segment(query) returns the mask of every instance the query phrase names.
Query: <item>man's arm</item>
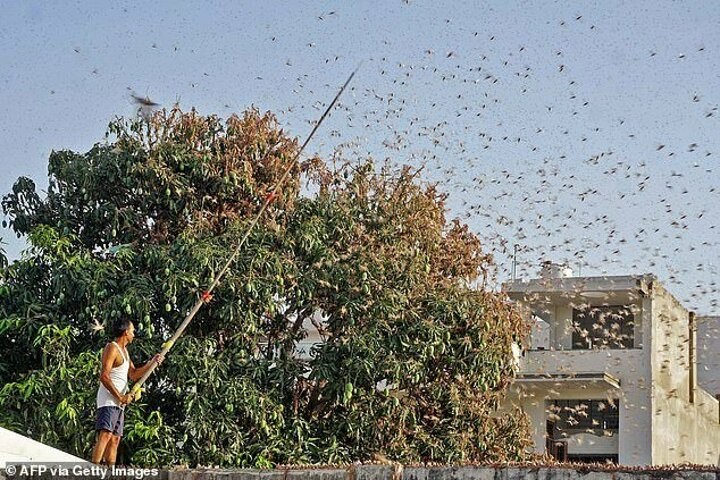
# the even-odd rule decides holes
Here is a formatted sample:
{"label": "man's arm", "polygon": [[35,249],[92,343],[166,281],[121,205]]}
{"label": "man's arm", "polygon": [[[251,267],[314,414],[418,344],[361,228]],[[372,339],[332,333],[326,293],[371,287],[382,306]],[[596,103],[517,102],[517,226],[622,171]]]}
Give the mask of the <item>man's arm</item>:
{"label": "man's arm", "polygon": [[113,367],[118,352],[116,348],[110,344],[107,344],[103,352],[101,362],[101,370],[99,379],[102,385],[122,404],[128,403],[127,396],[118,391],[109,376],[110,372]]}
{"label": "man's arm", "polygon": [[135,382],[141,378],[151,367],[154,363],[161,364],[164,359],[164,357],[159,354],[157,354],[149,361],[140,367],[135,367],[132,361],[130,361],[129,377],[132,382]]}

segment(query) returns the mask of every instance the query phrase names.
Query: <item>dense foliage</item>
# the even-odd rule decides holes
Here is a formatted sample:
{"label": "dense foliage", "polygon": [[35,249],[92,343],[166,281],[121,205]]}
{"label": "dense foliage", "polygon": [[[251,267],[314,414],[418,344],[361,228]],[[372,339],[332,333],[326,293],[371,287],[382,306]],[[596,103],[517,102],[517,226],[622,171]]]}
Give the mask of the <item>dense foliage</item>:
{"label": "dense foliage", "polygon": [[[466,226],[445,220],[443,198],[432,186],[421,183],[411,169],[376,171],[370,162],[354,162],[332,173],[316,158],[297,166],[230,272],[149,383],[144,398],[129,407],[123,456],[133,464],[205,464],[267,466],[277,463],[340,462],[367,459],[378,453],[401,461],[519,460],[528,444],[523,416],[497,414],[496,406],[513,375],[511,345],[525,334],[519,317],[500,296],[486,289],[493,262]],[[48,195],[41,199],[32,180],[21,177],[1,204],[14,232],[27,236],[30,247],[23,257],[2,270],[0,289],[0,425],[87,458],[93,443],[94,404],[101,349],[108,338],[102,329],[123,315],[135,319],[140,332],[130,351],[137,365],[156,352],[212,279],[299,146],[279,129],[273,116],[252,110],[226,121],[172,109],[147,119],[113,121],[106,140],[85,153],[60,151],[50,154]],[[305,356],[296,351],[312,324],[324,339]],[[311,195],[300,195],[302,180],[312,181]]]}

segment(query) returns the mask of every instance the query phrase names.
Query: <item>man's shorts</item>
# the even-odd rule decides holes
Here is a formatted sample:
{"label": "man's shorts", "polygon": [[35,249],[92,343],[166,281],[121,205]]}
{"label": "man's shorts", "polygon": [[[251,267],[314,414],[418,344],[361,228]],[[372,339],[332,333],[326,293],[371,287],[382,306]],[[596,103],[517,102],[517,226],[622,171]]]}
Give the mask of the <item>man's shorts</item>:
{"label": "man's shorts", "polygon": [[119,437],[123,435],[124,417],[124,409],[116,406],[105,406],[97,409],[97,416],[95,428],[97,430],[106,430]]}

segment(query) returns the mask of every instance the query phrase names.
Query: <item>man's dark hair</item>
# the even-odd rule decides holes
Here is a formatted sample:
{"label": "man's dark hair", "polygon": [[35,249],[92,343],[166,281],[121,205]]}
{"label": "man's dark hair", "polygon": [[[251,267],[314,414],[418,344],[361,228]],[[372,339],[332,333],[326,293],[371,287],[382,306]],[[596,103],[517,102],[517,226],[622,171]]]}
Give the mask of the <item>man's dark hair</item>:
{"label": "man's dark hair", "polygon": [[131,326],[132,322],[129,318],[121,318],[114,322],[111,334],[112,333],[113,338],[117,338],[123,335],[124,332]]}

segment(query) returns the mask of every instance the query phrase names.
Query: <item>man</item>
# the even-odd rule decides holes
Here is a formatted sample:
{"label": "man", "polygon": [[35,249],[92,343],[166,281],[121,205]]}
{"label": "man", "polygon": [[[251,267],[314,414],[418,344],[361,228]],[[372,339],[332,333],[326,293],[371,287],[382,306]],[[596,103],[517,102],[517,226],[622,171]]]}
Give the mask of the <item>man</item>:
{"label": "man", "polygon": [[134,382],[143,376],[154,363],[161,364],[164,358],[160,355],[155,355],[151,361],[140,367],[136,368],[130,359],[126,348],[134,339],[135,325],[128,319],[120,319],[115,325],[112,333],[114,340],[106,345],[103,352],[101,362],[100,385],[96,396],[97,411],[96,426],[97,438],[92,457],[92,462],[99,465],[103,460],[106,465],[115,465],[118,446],[123,432],[125,406],[133,400],[133,395],[128,393],[128,378]]}

